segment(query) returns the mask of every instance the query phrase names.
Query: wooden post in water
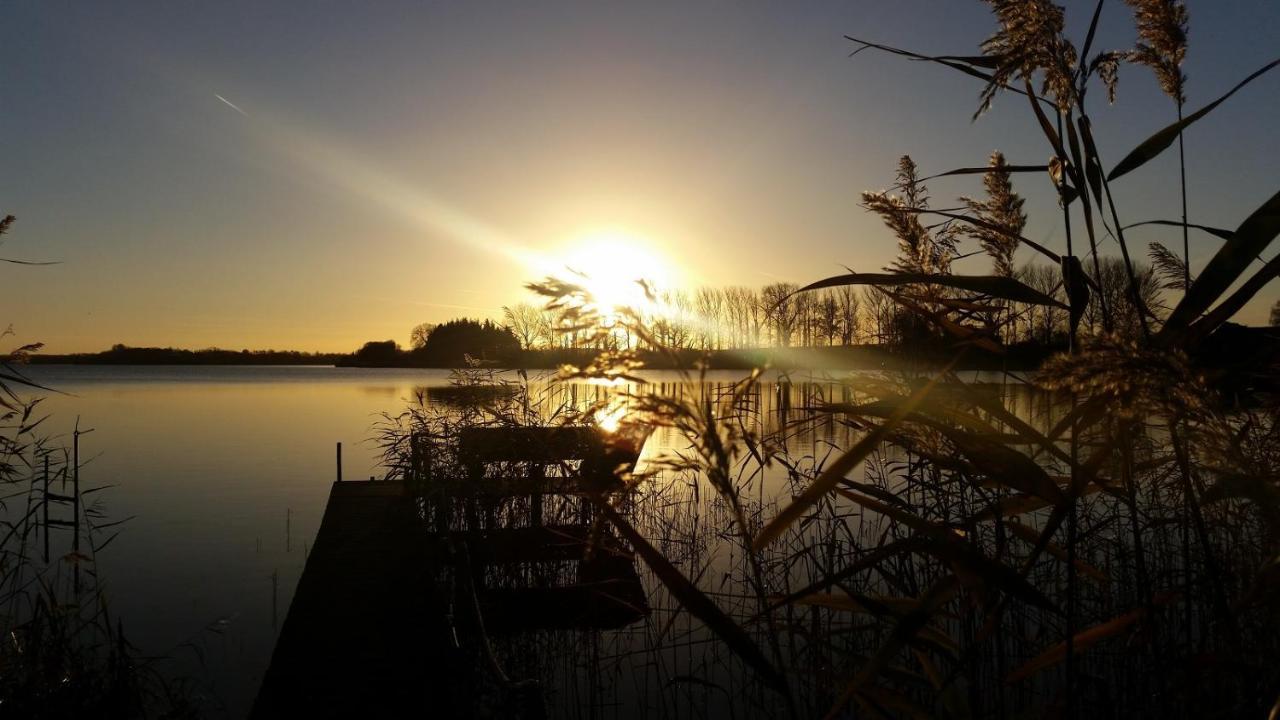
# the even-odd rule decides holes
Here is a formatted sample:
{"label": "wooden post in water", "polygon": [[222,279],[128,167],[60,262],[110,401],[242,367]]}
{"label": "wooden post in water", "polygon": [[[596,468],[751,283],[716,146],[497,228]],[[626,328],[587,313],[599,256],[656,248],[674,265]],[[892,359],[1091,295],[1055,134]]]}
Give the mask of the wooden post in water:
{"label": "wooden post in water", "polygon": [[49,518],[49,458],[47,453],[44,458],[43,516],[44,524],[44,536],[43,555],[45,564],[48,565],[50,550],[49,533],[50,529]]}
{"label": "wooden post in water", "polygon": [[337,482],[342,482],[342,443],[338,442],[336,445],[336,476]]}
{"label": "wooden post in water", "polygon": [[81,433],[77,428],[73,434],[73,489],[72,493],[73,515],[72,529],[73,533],[73,553],[75,557],[73,577],[74,592],[78,595],[80,588],[80,564],[79,552],[80,536],[79,532],[80,514],[79,441]]}
{"label": "wooden post in water", "polygon": [[277,620],[278,576],[278,569],[274,569],[271,575],[272,589],[272,627],[273,633],[277,633],[279,629]]}

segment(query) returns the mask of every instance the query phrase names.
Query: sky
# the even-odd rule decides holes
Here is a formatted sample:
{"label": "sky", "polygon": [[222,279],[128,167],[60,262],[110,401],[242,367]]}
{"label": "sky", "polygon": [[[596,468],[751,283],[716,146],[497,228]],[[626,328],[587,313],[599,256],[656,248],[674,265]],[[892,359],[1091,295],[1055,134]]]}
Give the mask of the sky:
{"label": "sky", "polygon": [[[0,257],[59,261],[48,267],[0,265],[0,323],[14,326],[13,344],[43,340],[49,352],[97,351],[113,344],[348,351],[373,338],[406,342],[413,325],[461,316],[498,317],[502,305],[533,299],[522,288],[602,237],[624,235],[659,259],[681,286],[813,281],[844,270],[880,270],[895,254],[894,238],[858,204],[860,191],[890,186],[898,156],[911,154],[925,173],[981,164],[997,148],[1014,164],[1044,164],[1050,153],[1020,97],[1001,96],[993,111],[972,122],[981,83],[934,65],[868,52],[852,58],[846,34],[938,54],[972,54],[995,27],[984,4],[959,0],[808,2],[341,2],[95,3],[13,0],[0,9],[0,213],[18,216]],[[1280,72],[1256,81],[1187,132],[1191,222],[1232,229],[1280,187]],[[1280,4],[1274,0],[1190,1],[1189,109],[1198,108],[1280,53]],[[1115,107],[1096,99],[1093,114],[1102,154],[1113,162],[1175,116],[1148,70],[1126,66]],[[1178,217],[1176,155],[1168,152],[1115,186],[1123,221]],[[1018,176],[1031,218],[1026,236],[1060,250],[1065,240],[1047,176]],[[1128,9],[1118,0],[1107,4],[1097,47],[1129,47],[1134,37]],[[935,206],[981,191],[979,177],[931,183]],[[1067,1],[1069,29],[1080,44],[1094,3]],[[1237,318],[1261,324],[1280,290],[1273,284]],[[1221,242],[1209,235],[1194,235],[1192,267],[1203,266]],[[1166,229],[1131,233],[1139,248],[1156,239],[1180,247],[1180,233]],[[958,270],[983,273],[987,266],[975,259]]]}

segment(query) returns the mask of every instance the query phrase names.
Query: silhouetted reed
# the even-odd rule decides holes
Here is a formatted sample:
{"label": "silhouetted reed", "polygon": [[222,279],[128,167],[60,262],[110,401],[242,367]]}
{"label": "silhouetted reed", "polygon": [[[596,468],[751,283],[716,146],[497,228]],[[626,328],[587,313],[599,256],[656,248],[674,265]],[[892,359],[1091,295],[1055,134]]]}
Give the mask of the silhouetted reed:
{"label": "silhouetted reed", "polygon": [[[886,273],[852,273],[813,283],[798,292],[862,284],[914,319],[919,337],[951,347],[958,359],[970,348],[1005,354],[1006,329],[1030,307],[1056,307],[1068,314],[1070,351],[1048,362],[1035,377],[1047,407],[1035,423],[1009,405],[1017,393],[991,393],[960,378],[950,364],[881,378],[851,377],[840,401],[809,404],[769,435],[750,431],[757,374],[713,397],[694,373],[685,378],[703,394],[692,400],[645,389],[636,353],[611,349],[586,367],[565,368],[564,378],[631,381],[628,421],[672,428],[685,449],[663,464],[663,478],[689,483],[683,504],[650,496],[661,480],[637,484],[633,515],[605,514],[625,538],[663,549],[658,559],[640,551],[666,593],[725,650],[678,681],[723,691],[720,663],[757,677],[774,695],[744,700],[755,713],[841,716],[856,707],[872,716],[1262,716],[1277,707],[1276,557],[1280,490],[1271,464],[1279,451],[1274,402],[1245,411],[1219,397],[1214,373],[1201,362],[1206,341],[1280,270],[1276,261],[1249,275],[1251,260],[1280,232],[1275,195],[1234,231],[1211,230],[1225,245],[1193,279],[1183,257],[1181,288],[1172,287],[1170,253],[1157,257],[1164,283],[1132,257],[1111,185],[1169,147],[1183,129],[1280,61],[1269,64],[1218,100],[1153,135],[1107,172],[1084,101],[1095,81],[1113,91],[1120,61],[1154,65],[1164,87],[1181,104],[1186,19],[1179,3],[1137,3],[1142,44],[1136,51],[1093,53],[1098,11],[1080,50],[1066,35],[1063,8],[1040,0],[991,0],[1000,27],[976,57],[936,56],[855,40],[860,45],[934,63],[982,80],[980,112],[1006,91],[1024,96],[1053,157],[1047,166],[961,168],[941,175],[983,174],[989,199],[966,201],[961,212],[931,209],[916,164],[904,157],[894,191],[863,196],[900,242],[899,258]],[[648,317],[626,310],[601,317],[583,286],[551,277],[534,285],[564,330],[639,338],[648,347],[665,347]],[[1065,253],[1026,239],[1011,175],[1047,172],[1064,213]],[[1061,268],[1057,286],[1037,290],[1010,273],[1012,249],[1024,245]],[[793,457],[786,438],[801,425],[838,421],[851,435],[802,457]],[[969,277],[951,272],[961,236],[974,237],[993,258],[995,274]],[[788,491],[765,494],[763,474],[785,467]],[[703,566],[689,551],[716,547],[728,557]],[[1109,261],[1099,250],[1104,237],[1116,239],[1121,257]],[[1165,312],[1161,286],[1186,290]],[[1158,223],[1186,231],[1186,220]]]}
{"label": "silhouetted reed", "polygon": [[[42,345],[29,344],[0,355],[0,636],[0,716],[20,718],[122,717],[195,717],[194,694],[187,682],[164,677],[157,669],[157,658],[145,658],[127,640],[120,619],[113,615],[97,573],[96,555],[113,541],[123,520],[110,518],[100,498],[104,486],[80,488],[76,454],[46,434],[40,398],[32,394],[53,391],[28,378],[21,367]],[[11,227],[13,216],[0,219],[0,235]]]}

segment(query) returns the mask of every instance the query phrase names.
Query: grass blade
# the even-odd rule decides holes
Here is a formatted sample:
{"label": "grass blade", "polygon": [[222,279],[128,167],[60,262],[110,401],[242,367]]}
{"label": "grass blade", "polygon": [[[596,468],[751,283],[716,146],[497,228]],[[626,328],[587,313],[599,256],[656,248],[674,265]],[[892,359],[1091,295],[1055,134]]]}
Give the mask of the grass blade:
{"label": "grass blade", "polygon": [[896,286],[900,285],[927,284],[939,285],[1021,303],[1067,308],[1061,303],[1013,278],[998,276],[973,276],[909,273],[850,273],[824,279],[802,287],[797,293],[840,286],[857,285]]}
{"label": "grass blade", "polygon": [[[1116,617],[1110,620],[1077,633],[1072,639],[1073,651],[1079,653],[1101,641],[1116,635],[1146,616],[1147,609],[1142,607]],[[1064,660],[1067,655],[1067,642],[1063,641],[1049,648],[1010,674],[1006,679],[1006,683],[1015,683]],[[1162,605],[1174,600],[1175,595],[1165,594],[1154,599],[1153,604]]]}
{"label": "grass blade", "polygon": [[[979,167],[969,167],[959,168],[929,176],[920,179],[919,183],[943,177],[967,175],[985,175],[991,172],[991,166],[983,166]],[[1046,173],[1049,169],[1048,165],[1008,165],[1001,167],[1002,171],[1013,173]]]}
{"label": "grass blade", "polygon": [[1129,153],[1108,175],[1108,180],[1112,181],[1140,167],[1156,157],[1173,143],[1185,128],[1202,118],[1250,82],[1280,64],[1280,59],[1276,59],[1250,75],[1221,97],[1197,111],[1155,133]]}
{"label": "grass blade", "polygon": [[624,518],[607,502],[596,499],[595,503],[650,567],[685,609],[715,633],[740,657],[755,670],[763,682],[784,695],[790,694],[785,679],[742,628],[720,609],[716,604],[694,585],[655,548]]}
{"label": "grass blade", "polygon": [[1220,238],[1227,241],[1234,239],[1235,233],[1229,230],[1196,224],[1190,223],[1183,223],[1178,221],[1162,220],[1150,220],[1122,226],[1121,230],[1127,230],[1138,227],[1152,225],[1176,227],[1183,227],[1197,229]]}
{"label": "grass blade", "polygon": [[1280,277],[1280,256],[1274,258],[1211,312],[1193,324],[1188,337],[1190,343],[1195,344],[1206,337],[1241,310],[1261,289],[1277,277]]}
{"label": "grass blade", "polygon": [[966,539],[948,527],[925,520],[905,511],[845,490],[837,490],[842,496],[903,524],[928,538],[921,550],[951,565],[955,572],[967,578],[978,578],[991,587],[1000,589],[1032,605],[1057,613],[1057,608],[1047,597],[1013,569],[976,551]]}
{"label": "grass blade", "polygon": [[[1033,528],[1016,521],[1005,519],[1004,524],[1005,528],[1024,541],[1033,546],[1040,542],[1040,532]],[[1078,571],[1103,586],[1108,585],[1111,579],[1108,575],[1096,567],[1079,559],[1075,559],[1073,563]],[[1070,561],[1070,555],[1066,549],[1056,543],[1048,542],[1045,546],[1045,551],[1059,560],[1065,563]]]}
{"label": "grass blade", "polygon": [[978,434],[961,431],[946,432],[948,438],[973,464],[979,471],[990,479],[1008,488],[1040,497],[1054,504],[1060,503],[1065,499],[1061,490],[1042,467],[1024,454],[1005,445],[985,438]]}
{"label": "grass blade", "polygon": [[953,597],[958,585],[954,576],[947,576],[931,586],[914,609],[899,620],[886,643],[880,647],[875,656],[856,673],[825,717],[831,719],[838,717],[841,711],[863,688],[873,678],[877,676],[930,620],[934,612]]}
{"label": "grass blade", "polygon": [[[1081,58],[1088,58],[1095,39],[1101,13],[1105,0],[1098,0],[1086,36],[1080,55]],[[1083,72],[1086,65],[1082,62],[1080,66],[1080,71]]]}
{"label": "grass blade", "polygon": [[1170,315],[1161,332],[1162,339],[1173,341],[1230,287],[1280,232],[1280,193],[1276,193],[1237,228],[1232,239],[1223,245],[1200,274]]}
{"label": "grass blade", "polygon": [[762,528],[752,542],[752,549],[758,552],[780,536],[785,530],[821,499],[837,487],[847,473],[851,471],[884,441],[903,419],[919,406],[942,377],[948,373],[958,360],[959,355],[947,367],[919,389],[884,423],[876,427],[851,448],[826,467],[820,475],[797,497]]}

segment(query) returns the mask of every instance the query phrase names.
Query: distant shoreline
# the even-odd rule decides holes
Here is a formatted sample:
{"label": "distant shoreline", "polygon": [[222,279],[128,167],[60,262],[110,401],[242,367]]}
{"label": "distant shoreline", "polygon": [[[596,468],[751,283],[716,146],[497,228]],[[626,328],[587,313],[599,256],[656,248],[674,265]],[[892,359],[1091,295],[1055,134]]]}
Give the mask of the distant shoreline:
{"label": "distant shoreline", "polygon": [[[925,350],[875,345],[677,351],[674,356],[648,352],[640,353],[646,369],[693,369],[701,363],[711,370],[748,370],[759,366],[785,370],[816,369],[874,369],[909,366],[931,367],[945,364],[954,357],[956,349],[950,348]],[[325,367],[454,369],[462,365],[425,363],[411,352],[399,351],[396,356],[373,362],[354,354],[281,351],[182,350],[169,348],[117,348],[103,352],[29,356],[31,365],[151,366],[320,366]],[[1029,345],[1012,347],[1002,355],[971,348],[956,369],[977,370],[1029,370],[1038,367],[1045,358],[1063,348]],[[549,370],[566,365],[587,365],[599,351],[580,349],[555,349],[551,350],[522,350],[517,356],[482,362],[484,366],[505,369]]]}

